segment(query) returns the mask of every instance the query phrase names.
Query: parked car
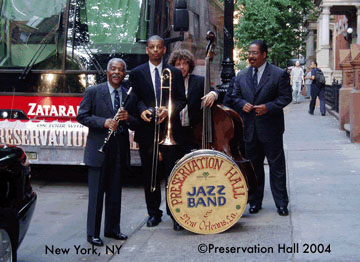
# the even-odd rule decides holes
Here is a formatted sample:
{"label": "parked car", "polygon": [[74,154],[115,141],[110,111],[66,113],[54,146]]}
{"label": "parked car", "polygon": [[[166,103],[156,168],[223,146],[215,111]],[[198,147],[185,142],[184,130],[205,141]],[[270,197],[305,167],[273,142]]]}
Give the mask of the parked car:
{"label": "parked car", "polygon": [[15,146],[4,145],[0,144],[0,261],[9,262],[15,262],[17,258],[17,250],[21,243],[29,227],[32,216],[35,208],[37,197],[36,193],[32,190],[31,183],[30,167],[29,162],[23,149]]}

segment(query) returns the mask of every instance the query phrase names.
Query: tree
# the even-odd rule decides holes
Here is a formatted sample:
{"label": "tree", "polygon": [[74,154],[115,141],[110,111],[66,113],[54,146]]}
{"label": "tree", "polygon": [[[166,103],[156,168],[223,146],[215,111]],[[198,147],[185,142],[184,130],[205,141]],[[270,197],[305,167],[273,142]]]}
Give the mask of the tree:
{"label": "tree", "polygon": [[[265,41],[269,48],[268,58],[275,64],[282,67],[286,67],[286,61],[293,56],[294,52],[298,53],[302,48],[305,39],[305,35],[302,29],[305,18],[313,7],[312,0],[238,0],[236,3],[236,8],[239,12],[239,23],[234,26],[234,38],[235,44],[239,49],[246,50],[251,42],[256,39],[260,39]],[[244,52],[240,52],[241,59],[246,59],[247,54]]]}

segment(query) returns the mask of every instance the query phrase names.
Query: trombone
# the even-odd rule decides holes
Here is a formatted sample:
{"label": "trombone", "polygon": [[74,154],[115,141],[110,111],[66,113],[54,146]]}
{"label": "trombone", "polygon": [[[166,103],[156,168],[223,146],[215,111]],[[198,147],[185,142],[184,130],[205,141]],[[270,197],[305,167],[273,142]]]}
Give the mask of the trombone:
{"label": "trombone", "polygon": [[[159,105],[155,97],[156,104],[154,112],[155,116],[154,117],[154,143],[152,159],[151,182],[151,186],[150,191],[153,192],[156,190],[156,183],[158,166],[159,158],[159,144],[169,146],[177,144],[173,138],[171,122],[172,106],[172,98],[171,100],[172,92],[172,74],[170,69],[166,68],[162,70],[161,79],[160,96],[160,100]],[[168,106],[168,119],[166,131],[166,135],[164,139],[160,141],[160,124],[158,123],[159,119],[159,110],[162,106],[162,98],[164,89],[169,89]],[[168,80],[168,86],[164,86],[164,80]]]}

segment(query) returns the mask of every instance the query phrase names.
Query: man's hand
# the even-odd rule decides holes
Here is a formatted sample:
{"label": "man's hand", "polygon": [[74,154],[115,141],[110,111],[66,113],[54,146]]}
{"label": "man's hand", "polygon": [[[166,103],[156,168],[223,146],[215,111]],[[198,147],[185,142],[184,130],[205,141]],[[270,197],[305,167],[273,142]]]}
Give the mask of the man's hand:
{"label": "man's hand", "polygon": [[256,116],[261,116],[267,113],[268,111],[265,104],[260,104],[262,105],[258,105],[254,106],[255,112],[256,112]]}
{"label": "man's hand", "polygon": [[252,104],[248,103],[246,103],[243,107],[243,109],[242,110],[247,113],[250,113],[254,108],[254,106]]}
{"label": "man's hand", "polygon": [[158,124],[162,123],[166,118],[167,116],[168,118],[168,109],[167,111],[166,107],[163,106],[159,108],[158,111]]}
{"label": "man's hand", "polygon": [[216,94],[215,96],[214,92],[211,92],[201,98],[202,99],[205,106],[208,107],[212,107],[213,104],[216,99]]}
{"label": "man's hand", "polygon": [[148,110],[144,110],[141,114],[141,118],[146,122],[150,122],[152,119],[152,113],[151,111],[147,109]]}
{"label": "man's hand", "polygon": [[116,130],[118,126],[118,122],[115,120],[109,118],[108,120],[107,118],[104,124],[104,127],[113,131],[115,131]]}
{"label": "man's hand", "polygon": [[128,121],[129,119],[129,115],[127,111],[125,110],[120,110],[117,115],[117,119],[120,121]]}

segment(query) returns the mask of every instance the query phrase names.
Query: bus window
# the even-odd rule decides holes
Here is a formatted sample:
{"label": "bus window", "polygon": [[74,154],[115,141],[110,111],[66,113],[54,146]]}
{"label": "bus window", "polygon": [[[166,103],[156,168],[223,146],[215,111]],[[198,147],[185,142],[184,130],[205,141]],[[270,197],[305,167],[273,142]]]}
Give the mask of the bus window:
{"label": "bus window", "polygon": [[32,74],[27,77],[26,81],[19,80],[18,75],[14,74],[0,74],[0,95],[3,93],[25,93],[36,94],[40,93],[51,94],[82,94],[88,86],[95,85],[97,81],[96,75],[92,74],[59,74],[45,73],[43,74]]}
{"label": "bus window", "polygon": [[40,80],[37,84],[37,88],[36,93],[40,93],[64,94],[69,93],[73,94],[78,93],[83,93],[87,87],[96,84],[96,75],[74,74],[70,74],[66,75],[60,74],[53,74],[43,74],[40,76]]}
{"label": "bus window", "polygon": [[[26,67],[34,57],[34,54],[41,51],[34,64],[34,68],[41,69],[55,69],[60,68],[61,62],[55,60],[62,57],[59,53],[62,49],[58,46],[64,36],[61,29],[62,27],[61,15],[64,10],[66,4],[66,0],[56,0],[52,1],[34,0],[30,1],[26,0],[19,0],[15,1],[5,0],[0,7],[1,19],[0,23],[1,27],[0,48],[0,68],[19,68]],[[51,63],[45,63],[52,56]]]}
{"label": "bus window", "polygon": [[[131,55],[145,54],[145,49],[144,44],[137,41],[147,39],[147,23],[145,17],[146,8],[149,0],[125,1],[101,0],[103,1],[93,0],[72,0],[69,19],[69,23],[68,46],[73,46],[74,50],[71,55],[72,58],[82,57],[86,64],[84,66],[90,65],[90,69],[94,69],[94,57],[98,60],[104,69],[110,56],[120,55],[125,59],[131,69]],[[70,69],[71,66],[68,62],[65,68]]]}

